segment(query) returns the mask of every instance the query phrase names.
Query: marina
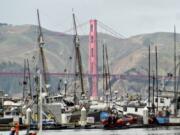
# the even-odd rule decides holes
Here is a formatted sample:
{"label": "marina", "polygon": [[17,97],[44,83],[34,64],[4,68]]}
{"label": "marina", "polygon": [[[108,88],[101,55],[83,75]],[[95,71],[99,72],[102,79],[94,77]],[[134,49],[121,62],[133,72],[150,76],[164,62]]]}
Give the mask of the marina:
{"label": "marina", "polygon": [[[18,26],[0,22],[0,135],[56,135],[60,134],[67,135],[127,135],[164,135],[168,134],[175,135],[180,134],[180,57],[179,51],[180,39],[179,28],[177,24],[172,27],[166,26],[170,32],[155,32],[130,36],[126,37],[119,33],[117,29],[113,29],[116,25],[115,21],[110,21],[113,25],[108,26],[97,17],[92,11],[89,13],[78,12],[72,8],[71,13],[64,15],[56,19],[57,23],[60,19],[62,25],[72,24],[71,29],[64,32],[59,32],[57,25],[55,30],[51,30],[45,27],[54,15],[48,16],[48,21],[45,19],[46,15],[41,8],[37,8],[33,17],[36,17],[36,24],[18,25]],[[80,24],[80,17],[87,14],[88,21],[84,23]],[[102,18],[109,15],[103,14]],[[88,16],[91,12],[94,16]],[[68,17],[65,23],[64,17]],[[137,27],[135,25],[131,31]],[[118,7],[117,11],[122,10]],[[50,25],[56,25],[54,22]],[[81,4],[77,4],[79,8]],[[127,26],[131,26],[128,22]],[[129,4],[125,6],[129,7]],[[150,6],[151,4],[145,6]]]}

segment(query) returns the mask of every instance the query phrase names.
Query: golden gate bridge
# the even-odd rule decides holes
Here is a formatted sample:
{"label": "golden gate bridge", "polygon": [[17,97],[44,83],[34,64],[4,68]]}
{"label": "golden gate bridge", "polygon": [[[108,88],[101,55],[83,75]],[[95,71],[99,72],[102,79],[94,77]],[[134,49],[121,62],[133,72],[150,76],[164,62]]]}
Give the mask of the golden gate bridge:
{"label": "golden gate bridge", "polygon": [[[106,25],[100,21],[93,19],[89,21],[81,24],[76,27],[81,28],[87,25],[89,26],[89,34],[88,53],[88,73],[84,73],[83,76],[87,78],[91,78],[88,80],[91,80],[90,85],[91,85],[90,90],[93,97],[97,97],[98,89],[98,79],[103,78],[104,74],[98,73],[98,50],[97,52],[98,46],[97,42],[98,38],[98,30],[99,26],[101,28],[114,37],[119,39],[123,39],[126,37],[114,30],[110,27]],[[121,74],[111,74],[107,75],[110,76],[112,80],[116,79],[116,80],[120,79],[121,80],[141,80],[142,82],[148,80],[148,75],[140,74],[141,73],[133,75]],[[72,78],[77,75],[74,73],[56,72],[48,72],[47,75],[57,77],[61,77]],[[9,77],[24,77],[24,73],[22,72],[17,72],[13,71],[1,72],[0,70],[0,77],[8,76]],[[59,36],[63,36],[67,35],[68,32],[72,31],[73,28],[71,28],[66,31],[61,33],[59,32],[56,33],[58,37]],[[158,77],[159,80],[164,79],[174,80],[174,77],[169,77],[168,75],[166,76],[158,76]],[[31,76],[32,76],[36,75],[33,73],[28,74]]]}

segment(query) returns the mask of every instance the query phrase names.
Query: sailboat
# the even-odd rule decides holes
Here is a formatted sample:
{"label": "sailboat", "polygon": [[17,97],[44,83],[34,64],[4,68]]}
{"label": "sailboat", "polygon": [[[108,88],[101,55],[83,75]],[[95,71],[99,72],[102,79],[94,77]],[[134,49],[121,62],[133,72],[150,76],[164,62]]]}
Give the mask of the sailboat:
{"label": "sailboat", "polygon": [[[179,78],[180,80],[179,76],[177,79],[177,69],[178,65],[177,67],[176,56],[177,58],[176,53],[176,28],[174,25],[174,82],[173,80],[174,84],[174,97],[170,106],[169,107],[171,111],[167,114],[170,114],[167,116],[163,116],[161,115],[156,117],[159,124],[164,125],[180,125],[180,117],[179,102],[180,96],[179,98],[178,92]],[[179,74],[180,76],[180,71]]]}
{"label": "sailboat", "polygon": [[[75,14],[74,13],[72,14],[73,20],[73,26],[74,30],[73,41],[75,53],[74,60],[75,60],[74,65],[74,70],[75,76],[73,81],[74,85],[73,97],[74,101],[74,108],[71,112],[70,121],[68,122],[76,123],[80,120],[81,114],[81,110],[82,108],[86,109],[88,118],[89,117],[94,117],[96,122],[99,118],[99,112],[93,112],[91,108],[91,104],[84,87],[83,71],[81,55],[80,48],[80,41],[77,30],[76,22],[75,18]],[[77,94],[78,92],[78,83],[80,83],[80,87],[81,91],[79,95]]]}

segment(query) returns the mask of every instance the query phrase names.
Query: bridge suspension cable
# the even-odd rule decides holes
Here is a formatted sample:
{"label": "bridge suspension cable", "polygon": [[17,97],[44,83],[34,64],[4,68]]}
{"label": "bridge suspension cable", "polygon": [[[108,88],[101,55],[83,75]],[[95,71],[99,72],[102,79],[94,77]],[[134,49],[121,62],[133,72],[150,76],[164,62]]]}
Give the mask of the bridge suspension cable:
{"label": "bridge suspension cable", "polygon": [[[82,23],[78,25],[77,24],[77,28],[82,28],[82,27],[87,25],[88,23],[88,21]],[[68,33],[73,31],[73,27],[72,27],[68,29],[63,32],[64,33]]]}
{"label": "bridge suspension cable", "polygon": [[[133,75],[116,74],[115,74],[110,74],[110,76],[117,78],[121,77],[119,78],[124,79],[129,79],[127,78],[132,79],[148,79],[148,76],[146,75],[141,74]],[[58,76],[65,77],[65,76],[69,77],[73,77],[77,74],[73,73],[69,73],[61,72],[63,73],[57,72],[49,72],[45,74],[48,74],[46,75],[53,76]],[[17,76],[23,77],[24,75],[24,73],[22,72],[0,72],[0,77],[5,76],[10,76],[19,77]],[[90,77],[97,76],[101,78],[102,76],[103,78],[103,74],[95,74],[91,75],[93,74],[84,73],[83,76]],[[162,80],[169,79],[167,80],[171,80],[175,79],[173,77],[165,76],[158,76],[159,81],[160,80],[164,79]],[[32,73],[30,73],[30,75],[35,75]]]}
{"label": "bridge suspension cable", "polygon": [[102,22],[98,20],[98,26],[100,27],[111,34],[113,36],[119,39],[122,39],[127,38],[125,36],[117,32],[113,29],[107,25]]}

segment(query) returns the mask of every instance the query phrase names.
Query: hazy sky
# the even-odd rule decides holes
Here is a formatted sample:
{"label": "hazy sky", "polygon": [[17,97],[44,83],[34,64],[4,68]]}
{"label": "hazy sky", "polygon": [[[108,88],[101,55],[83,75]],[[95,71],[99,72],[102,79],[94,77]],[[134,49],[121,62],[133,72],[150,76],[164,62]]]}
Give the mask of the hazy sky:
{"label": "hazy sky", "polygon": [[144,33],[149,33],[159,31],[166,31],[168,32],[173,31],[173,25],[176,24],[178,33],[180,30],[180,0],[0,0],[0,22],[4,22],[12,24],[37,24],[36,13],[36,9],[39,8],[41,18],[42,26],[49,29],[58,31],[62,32],[72,27],[72,7],[76,14],[78,23],[80,24],[87,21],[92,18],[95,18],[114,29],[118,32],[126,36],[129,36]]}

